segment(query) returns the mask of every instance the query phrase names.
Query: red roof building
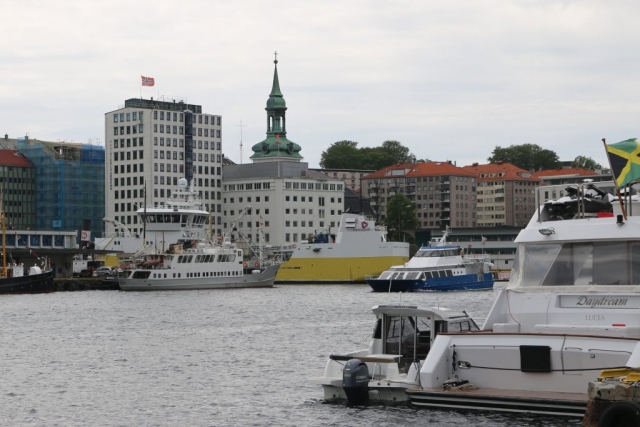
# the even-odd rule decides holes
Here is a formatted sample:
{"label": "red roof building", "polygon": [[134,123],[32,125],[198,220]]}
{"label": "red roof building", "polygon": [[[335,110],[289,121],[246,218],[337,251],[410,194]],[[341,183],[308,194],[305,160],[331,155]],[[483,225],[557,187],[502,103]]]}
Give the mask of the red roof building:
{"label": "red roof building", "polygon": [[477,223],[479,227],[490,227],[503,226],[524,227],[528,223],[536,209],[535,202],[535,188],[542,182],[533,174],[509,163],[498,162],[489,164],[465,166],[463,169],[474,174],[478,178],[477,199]]}
{"label": "red roof building", "polygon": [[385,219],[387,202],[397,194],[403,194],[415,204],[419,228],[472,227],[476,226],[475,212],[476,206],[476,178],[473,173],[457,167],[450,162],[420,162],[415,164],[411,163],[396,164],[377,171],[362,178],[364,191],[370,199],[372,207],[377,210],[379,219]]}
{"label": "red roof building", "polygon": [[36,228],[35,187],[35,169],[33,164],[15,150],[9,149],[0,149],[0,185],[2,197],[2,208],[5,212],[7,216],[7,227],[11,229],[27,230]]}

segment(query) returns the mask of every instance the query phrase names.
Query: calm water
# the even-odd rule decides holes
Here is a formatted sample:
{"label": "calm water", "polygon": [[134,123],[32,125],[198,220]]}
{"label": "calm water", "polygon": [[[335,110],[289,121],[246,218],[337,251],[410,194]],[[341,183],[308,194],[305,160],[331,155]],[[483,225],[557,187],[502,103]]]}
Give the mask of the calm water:
{"label": "calm water", "polygon": [[[301,286],[289,285],[266,289],[133,293],[109,291],[63,292],[44,295],[0,296],[0,426],[305,426],[407,426],[412,425],[459,426],[563,426],[569,424],[563,419],[442,411],[417,410],[406,407],[353,409],[341,405],[321,403],[321,387],[308,382],[310,377],[321,375],[328,354],[356,350],[372,331],[374,319],[370,309],[375,304],[400,301],[397,294],[373,294],[365,285]],[[465,309],[476,318],[485,317],[494,298],[494,291],[477,292],[404,294],[403,302]]]}

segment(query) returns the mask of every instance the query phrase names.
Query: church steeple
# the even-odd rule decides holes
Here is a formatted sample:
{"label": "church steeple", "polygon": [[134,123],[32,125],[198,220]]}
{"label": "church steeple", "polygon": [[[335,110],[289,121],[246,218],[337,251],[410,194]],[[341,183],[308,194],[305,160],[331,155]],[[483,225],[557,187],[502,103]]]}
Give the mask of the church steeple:
{"label": "church steeple", "polygon": [[263,141],[253,146],[252,149],[255,153],[250,157],[255,161],[259,161],[269,159],[285,159],[290,160],[299,161],[303,158],[299,153],[301,147],[297,144],[291,141],[286,138],[286,103],[280,89],[277,66],[278,62],[277,57],[277,52],[275,52],[274,69],[274,73],[272,89],[266,104],[267,120],[267,138]]}

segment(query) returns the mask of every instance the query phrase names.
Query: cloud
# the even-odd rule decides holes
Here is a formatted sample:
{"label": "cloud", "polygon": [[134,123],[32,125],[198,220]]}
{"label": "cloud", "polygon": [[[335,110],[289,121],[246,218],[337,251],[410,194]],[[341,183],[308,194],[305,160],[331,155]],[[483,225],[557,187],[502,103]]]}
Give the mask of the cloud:
{"label": "cloud", "polygon": [[[302,146],[302,154],[312,166],[317,166],[322,152],[338,140],[351,139],[363,146],[376,146],[388,139],[398,140],[420,158],[458,160],[458,164],[485,161],[494,147],[529,142],[557,151],[563,160],[584,154],[605,163],[600,137],[614,142],[638,135],[639,91],[635,83],[640,61],[633,55],[640,38],[635,21],[640,5],[630,1],[398,1],[282,1],[277,3],[257,1],[153,1],[67,2],[10,0],[0,4],[5,42],[1,46],[0,116],[6,133],[13,137],[27,133],[39,139],[86,141],[104,138],[104,113],[119,108],[127,98],[165,95],[202,105],[205,112],[223,115],[223,149],[233,160],[240,161],[240,123],[242,119],[243,161],[248,160],[251,145],[263,139],[266,130],[265,105],[271,86],[274,50],[279,52],[280,83],[287,103],[288,136]],[[139,75],[155,76],[157,87],[140,89]]]}

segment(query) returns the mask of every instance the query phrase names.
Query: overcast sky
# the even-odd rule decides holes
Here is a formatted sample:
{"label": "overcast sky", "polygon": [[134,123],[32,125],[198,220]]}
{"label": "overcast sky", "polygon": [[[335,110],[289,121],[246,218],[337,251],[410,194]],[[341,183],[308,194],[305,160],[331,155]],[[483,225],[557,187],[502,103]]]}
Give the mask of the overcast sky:
{"label": "overcast sky", "polygon": [[[318,167],[321,153],[336,141],[351,140],[363,147],[379,146],[384,140],[398,140],[419,158],[456,161],[458,166],[485,161],[495,147],[529,142],[557,152],[563,161],[583,154],[606,164],[601,137],[612,143],[640,135],[640,24],[640,1],[451,0],[385,1],[340,0],[304,1],[211,0],[201,1],[70,1],[3,0],[0,4],[2,39],[0,49],[0,132],[13,138],[27,134],[41,140],[104,143],[104,113],[120,108],[127,98],[167,96],[203,106],[204,113],[223,115],[223,153],[240,163],[240,124],[242,120],[243,162],[252,154],[250,147],[266,137],[266,106],[272,83],[274,51],[278,51],[280,86],[287,103],[287,137],[302,146],[301,154],[311,167]],[[154,88],[140,88],[140,75],[155,77]]]}

